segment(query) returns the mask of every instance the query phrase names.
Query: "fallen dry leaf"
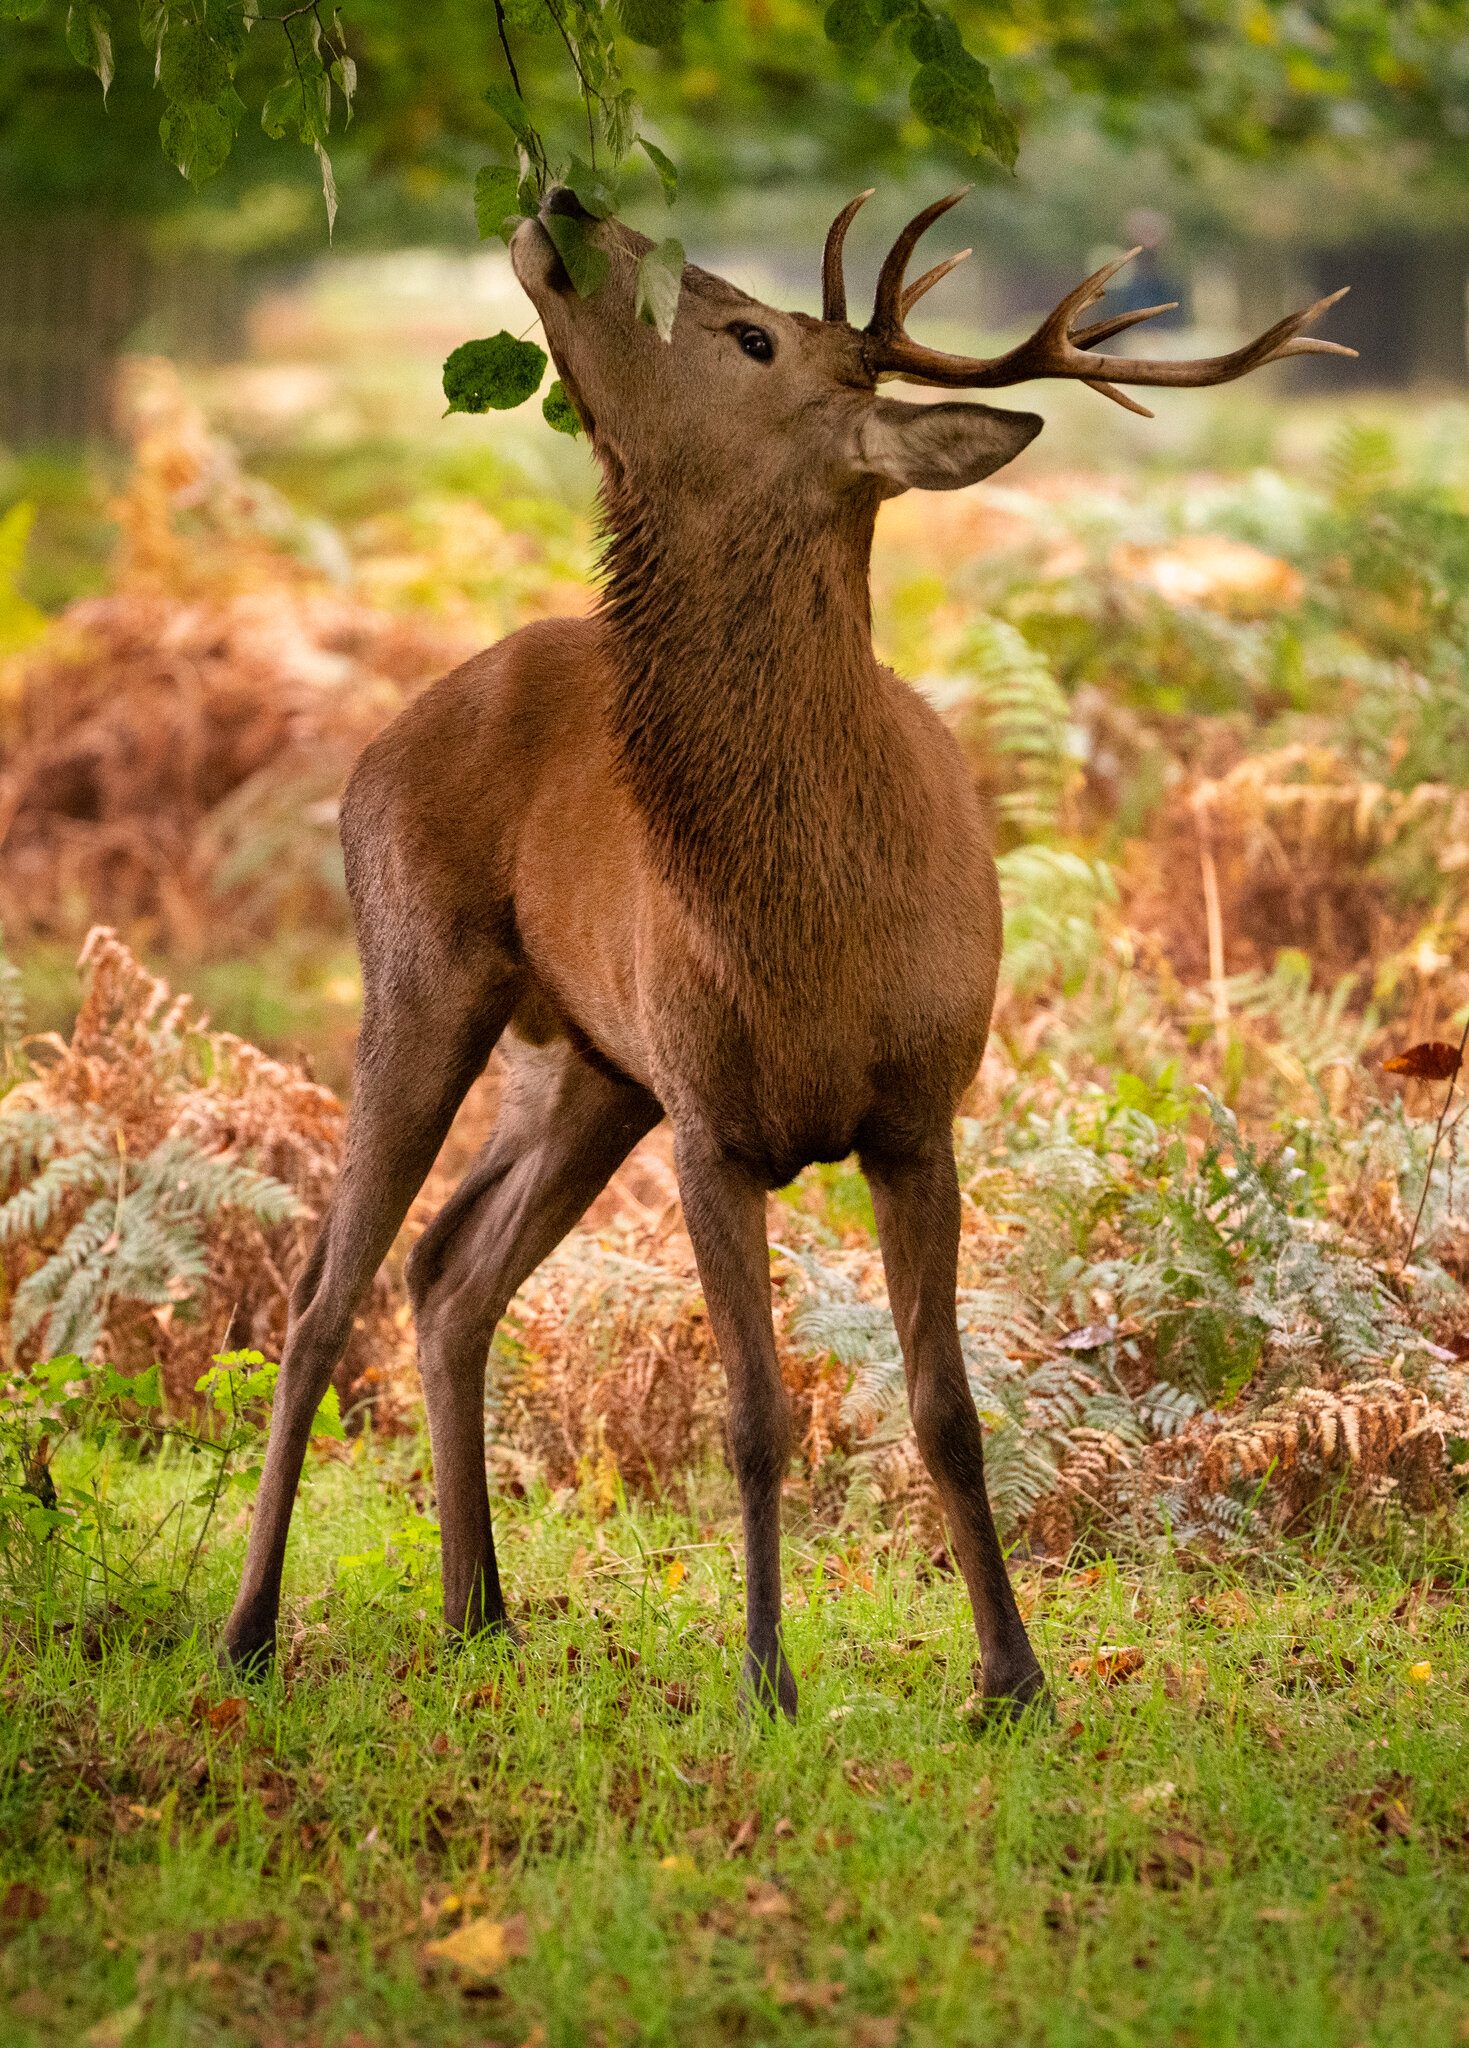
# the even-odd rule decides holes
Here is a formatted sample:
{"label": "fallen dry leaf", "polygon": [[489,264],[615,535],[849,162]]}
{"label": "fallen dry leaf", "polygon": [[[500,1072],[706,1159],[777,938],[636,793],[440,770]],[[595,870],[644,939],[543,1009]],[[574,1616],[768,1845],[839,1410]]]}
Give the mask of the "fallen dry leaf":
{"label": "fallen dry leaf", "polygon": [[1070,1675],[1077,1678],[1093,1677],[1107,1687],[1129,1679],[1142,1669],[1145,1661],[1144,1652],[1138,1646],[1103,1646],[1095,1652],[1072,1660],[1069,1666]]}
{"label": "fallen dry leaf", "polygon": [[11,1883],[0,1898],[0,1924],[13,1926],[40,1919],[46,1911],[47,1901],[45,1895],[37,1888],[23,1881],[18,1880]]}
{"label": "fallen dry leaf", "polygon": [[206,1724],[216,1733],[223,1733],[237,1726],[245,1716],[248,1704],[244,1697],[231,1696],[210,1704],[205,1695],[200,1694],[193,1700],[190,1711],[192,1719],[197,1723]]}
{"label": "fallen dry leaf", "polygon": [[1164,1693],[1171,1699],[1183,1701],[1192,1706],[1198,1705],[1203,1698],[1207,1680],[1206,1667],[1199,1662],[1182,1667],[1169,1661],[1163,1668]]}
{"label": "fallen dry leaf", "polygon": [[1345,1811],[1354,1822],[1375,1832],[1384,1839],[1410,1840],[1414,1831],[1409,1803],[1413,1779],[1403,1772],[1391,1771],[1366,1790],[1353,1795],[1344,1802]]}
{"label": "fallen dry leaf", "polygon": [[730,1859],[750,1852],[759,1834],[761,1822],[759,1813],[752,1811],[743,1817],[729,1838],[726,1854]]}
{"label": "fallen dry leaf", "polygon": [[843,1997],[845,1988],[840,1982],[826,1981],[783,1980],[773,1974],[766,1980],[773,2000],[782,2007],[792,2007],[812,2017],[828,2011]]}
{"label": "fallen dry leaf", "polygon": [[432,1960],[447,1963],[466,1975],[482,1979],[494,1976],[509,1961],[528,1952],[528,1933],[524,1915],[518,1914],[504,1921],[482,1918],[466,1921],[452,1932],[424,1944],[423,1955]]}
{"label": "fallen dry leaf", "polygon": [[1225,1860],[1222,1852],[1206,1844],[1196,1836],[1183,1829],[1164,1830],[1156,1837],[1151,1850],[1140,1862],[1139,1874],[1143,1881],[1157,1889],[1176,1890],[1189,1883],[1205,1881]]}

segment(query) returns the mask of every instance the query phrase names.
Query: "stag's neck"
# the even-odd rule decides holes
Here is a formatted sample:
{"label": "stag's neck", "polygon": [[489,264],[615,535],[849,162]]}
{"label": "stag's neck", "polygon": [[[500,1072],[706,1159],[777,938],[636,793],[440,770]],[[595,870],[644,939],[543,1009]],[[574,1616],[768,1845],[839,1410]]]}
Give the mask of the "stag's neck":
{"label": "stag's neck", "polygon": [[753,496],[736,521],[691,498],[675,517],[612,491],[607,500],[609,540],[604,611],[616,672],[610,724],[621,776],[642,813],[668,880],[722,918],[767,918],[802,892],[826,898],[841,888],[851,852],[883,827],[882,811],[898,800],[882,783],[888,713],[871,639],[869,575],[875,504],[792,509],[786,516]]}

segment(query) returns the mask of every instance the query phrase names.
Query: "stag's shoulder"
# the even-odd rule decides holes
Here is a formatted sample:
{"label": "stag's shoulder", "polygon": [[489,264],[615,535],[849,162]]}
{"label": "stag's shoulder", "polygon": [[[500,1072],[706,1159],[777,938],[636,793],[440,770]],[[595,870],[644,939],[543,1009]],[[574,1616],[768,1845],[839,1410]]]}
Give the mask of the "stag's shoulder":
{"label": "stag's shoulder", "polygon": [[600,700],[607,687],[599,621],[590,617],[565,617],[532,622],[453,669],[416,695],[363,752],[352,778],[354,787],[394,785],[430,759],[446,771],[491,759],[516,759],[537,752],[588,699]]}
{"label": "stag's shoulder", "polygon": [[921,691],[891,668],[883,667],[881,673],[886,690],[889,712],[908,747],[927,786],[933,791],[948,790],[957,795],[973,795],[973,776],[953,731]]}

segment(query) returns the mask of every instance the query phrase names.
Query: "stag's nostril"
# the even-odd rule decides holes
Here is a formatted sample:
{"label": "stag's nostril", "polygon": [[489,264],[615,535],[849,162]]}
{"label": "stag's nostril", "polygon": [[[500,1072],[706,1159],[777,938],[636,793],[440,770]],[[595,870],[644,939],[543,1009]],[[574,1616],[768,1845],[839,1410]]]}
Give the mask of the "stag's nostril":
{"label": "stag's nostril", "polygon": [[548,190],[543,201],[541,210],[543,214],[555,214],[589,222],[593,217],[587,211],[568,186],[557,184]]}

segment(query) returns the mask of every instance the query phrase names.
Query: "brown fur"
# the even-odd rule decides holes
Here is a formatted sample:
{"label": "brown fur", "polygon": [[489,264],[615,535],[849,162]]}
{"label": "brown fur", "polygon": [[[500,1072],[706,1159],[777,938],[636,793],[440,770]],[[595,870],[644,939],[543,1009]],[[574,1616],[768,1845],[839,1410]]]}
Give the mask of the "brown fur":
{"label": "brown fur", "polygon": [[[730,1443],[746,1524],[750,1690],[792,1712],[796,1690],[779,1642],[779,1500],[791,1425],[773,1347],[763,1196],[810,1162],[858,1153],[872,1184],[919,1442],[940,1491],[975,1607],[989,1691],[1013,1704],[1035,1694],[1041,1678],[1011,1594],[984,1492],[981,1437],[954,1326],[958,1209],[950,1120],[984,1047],[1001,944],[997,884],[978,805],[956,745],[928,707],[872,654],[868,562],[879,498],[911,483],[963,483],[1018,453],[1040,422],[967,405],[914,408],[879,399],[854,330],[760,307],[723,281],[690,269],[671,346],[632,317],[632,272],[643,240],[608,222],[598,229],[613,275],[594,299],[577,301],[540,225],[522,228],[514,255],[606,475],[607,592],[595,617],[535,624],[441,680],[365,750],[343,801],[343,831],[366,993],[349,1147],[334,1205],[297,1291],[249,1561],[226,1641],[234,1659],[258,1659],[273,1640],[286,1526],[312,1412],[353,1313],[470,1082],[503,1032],[512,1076],[492,1140],[410,1260],[443,1533],[446,1613],[461,1630],[504,1621],[485,1486],[482,1381],[493,1327],[515,1289],[580,1215],[636,1140],[664,1113],[672,1120],[685,1213],[730,1390]],[[775,360],[753,361],[737,339],[743,322],[771,335]]]}

